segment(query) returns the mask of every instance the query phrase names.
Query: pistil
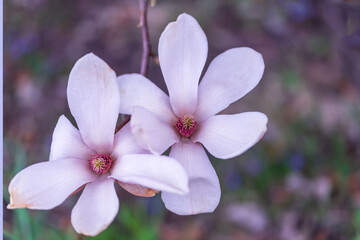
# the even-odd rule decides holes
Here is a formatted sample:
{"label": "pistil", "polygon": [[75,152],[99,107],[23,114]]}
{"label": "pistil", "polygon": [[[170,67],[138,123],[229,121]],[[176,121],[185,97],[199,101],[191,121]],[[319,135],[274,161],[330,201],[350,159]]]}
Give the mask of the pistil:
{"label": "pistil", "polygon": [[186,114],[181,118],[179,118],[175,125],[175,127],[181,136],[184,137],[189,138],[195,131],[197,126],[197,122],[196,122],[194,117],[190,114]]}
{"label": "pistil", "polygon": [[94,172],[98,173],[99,174],[103,174],[108,172],[111,166],[112,162],[112,160],[110,156],[106,154],[93,154],[91,159],[89,160],[89,164]]}

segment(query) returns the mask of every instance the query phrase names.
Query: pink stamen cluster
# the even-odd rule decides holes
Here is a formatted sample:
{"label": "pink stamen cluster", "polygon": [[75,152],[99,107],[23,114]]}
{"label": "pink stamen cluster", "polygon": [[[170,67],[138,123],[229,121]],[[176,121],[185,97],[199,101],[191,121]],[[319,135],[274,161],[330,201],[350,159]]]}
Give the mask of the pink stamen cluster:
{"label": "pink stamen cluster", "polygon": [[110,156],[106,154],[93,154],[91,159],[89,160],[88,160],[91,167],[93,171],[99,174],[103,174],[109,171],[110,168],[112,163],[112,160]]}
{"label": "pink stamen cluster", "polygon": [[187,114],[183,117],[178,119],[178,120],[175,125],[175,127],[181,136],[189,138],[195,131],[197,126],[197,122],[196,122],[194,117],[190,114]]}

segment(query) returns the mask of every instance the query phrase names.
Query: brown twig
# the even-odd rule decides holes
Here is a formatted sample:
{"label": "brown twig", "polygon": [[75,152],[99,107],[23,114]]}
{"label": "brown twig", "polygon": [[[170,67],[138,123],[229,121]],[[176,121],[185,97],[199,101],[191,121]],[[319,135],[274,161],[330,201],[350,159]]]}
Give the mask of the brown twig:
{"label": "brown twig", "polygon": [[149,59],[151,55],[151,46],[150,42],[148,25],[147,20],[147,12],[149,4],[149,0],[139,0],[140,12],[140,19],[139,26],[141,27],[142,31],[142,44],[143,48],[141,64],[141,68],[140,73],[146,77],[148,76],[149,63]]}
{"label": "brown twig", "polygon": [[[147,21],[147,12],[149,5],[149,0],[139,0],[140,14],[140,18],[139,27],[141,27],[142,31],[142,43],[143,49],[141,63],[141,67],[140,72],[143,76],[148,77],[149,63],[149,57],[153,57],[156,63],[156,55],[151,52],[151,47],[149,33]],[[127,115],[117,128],[115,132],[119,131],[122,127],[130,121],[130,117],[131,116]]]}

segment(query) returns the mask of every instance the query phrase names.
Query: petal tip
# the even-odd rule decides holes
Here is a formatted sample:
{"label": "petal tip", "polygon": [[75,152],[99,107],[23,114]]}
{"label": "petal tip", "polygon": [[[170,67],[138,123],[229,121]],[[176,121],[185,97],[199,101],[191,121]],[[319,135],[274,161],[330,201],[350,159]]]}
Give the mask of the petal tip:
{"label": "petal tip", "polygon": [[189,19],[194,19],[194,17],[187,13],[183,13],[181,14],[177,17],[177,21],[188,18]]}
{"label": "petal tip", "polygon": [[90,52],[86,54],[82,57],[85,58],[97,58],[99,57],[92,52]]}
{"label": "petal tip", "polygon": [[[112,70],[103,59],[102,59],[98,56],[92,52],[86,54],[79,59],[77,61],[74,67],[77,65],[93,63],[94,64],[98,63],[98,64],[102,65],[106,65],[107,66]],[[81,67],[85,67],[85,65],[84,66]],[[86,66],[88,67],[87,64]],[[115,77],[116,79],[116,74]]]}
{"label": "petal tip", "polygon": [[21,208],[29,208],[29,209],[33,208],[33,204],[23,203],[17,203],[17,204],[13,202],[12,197],[10,197],[10,202],[6,207],[6,208],[11,210]]}
{"label": "petal tip", "polygon": [[262,125],[263,123],[263,132],[264,134],[267,130],[268,118],[264,113],[260,113],[262,116],[263,120]]}
{"label": "petal tip", "polygon": [[17,208],[16,205],[13,204],[10,196],[10,203],[5,207],[8,209],[16,209]]}
{"label": "petal tip", "polygon": [[144,197],[152,197],[156,195],[156,194],[160,192],[157,190],[152,189],[148,188],[146,191],[146,193]]}

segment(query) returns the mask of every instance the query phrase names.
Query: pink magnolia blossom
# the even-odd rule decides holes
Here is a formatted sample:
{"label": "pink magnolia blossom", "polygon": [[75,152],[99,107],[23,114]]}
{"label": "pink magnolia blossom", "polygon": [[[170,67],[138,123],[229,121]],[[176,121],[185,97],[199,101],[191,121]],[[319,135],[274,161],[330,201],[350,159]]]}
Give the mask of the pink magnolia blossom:
{"label": "pink magnolia blossom", "polygon": [[259,83],[264,71],[264,63],[261,54],[249,48],[244,47],[230,49],[216,57],[211,63],[202,80],[198,85],[199,79],[206,61],[208,49],[207,38],[198,23],[193,17],[186,14],[181,14],[176,21],[169,24],[161,35],[158,50],[161,69],[169,92],[169,97],[150,81],[141,75],[137,74],[126,74],[118,77],[119,88],[122,101],[120,105],[120,113],[133,114],[131,120],[132,131],[140,145],[155,154],[161,154],[171,146],[170,157],[175,158],[183,165],[189,177],[190,192],[185,195],[177,195],[172,193],[162,192],[162,199],[169,210],[180,215],[187,215],[214,211],[220,200],[221,192],[218,177],[206,154],[204,147],[213,155],[218,158],[227,159],[241,154],[258,142],[266,131],[267,117],[261,112],[248,112],[231,115],[215,115],[249,92]]}
{"label": "pink magnolia blossom", "polygon": [[157,190],[179,194],[188,193],[188,182],[186,174],[183,168],[176,160],[162,156],[156,156],[141,148],[136,142],[131,132],[130,124],[125,125],[114,136],[119,109],[121,103],[115,73],[105,62],[93,54],[88,54],[77,61],[70,74],[67,93],[70,110],[77,123],[79,130],[75,128],[65,116],[60,117],[54,131],[49,161],[35,164],[24,169],[13,178],[9,186],[10,198],[9,208],[50,209],[59,205],[74,192],[85,186],[84,190],[73,209],[71,216],[72,224],[77,232],[86,235],[94,236],[104,230],[113,220],[117,214],[119,206],[119,201],[114,186],[115,181],[132,193],[143,196],[153,196]]}

